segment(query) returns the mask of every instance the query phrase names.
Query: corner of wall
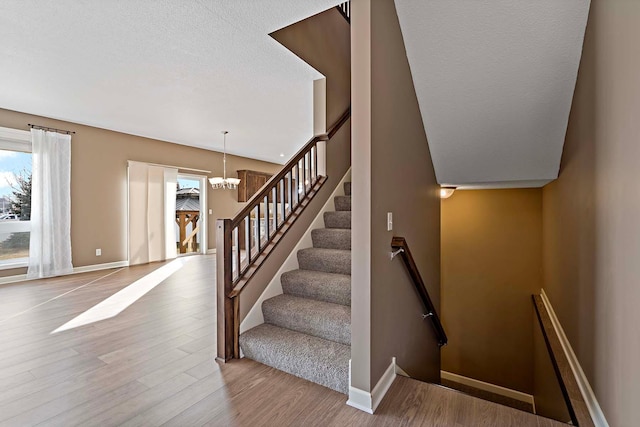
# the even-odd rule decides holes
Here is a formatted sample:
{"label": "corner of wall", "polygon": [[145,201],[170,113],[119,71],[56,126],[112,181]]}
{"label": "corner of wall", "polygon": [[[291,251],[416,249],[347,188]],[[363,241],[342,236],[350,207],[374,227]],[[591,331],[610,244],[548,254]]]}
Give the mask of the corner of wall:
{"label": "corner of wall", "polygon": [[[397,366],[395,357],[393,357],[391,363],[386,370],[376,385],[370,393],[350,385],[349,390],[349,399],[346,404],[367,413],[373,414],[393,383],[398,373],[401,372],[408,376]],[[351,377],[351,362],[350,360],[349,369],[350,375]]]}
{"label": "corner of wall", "polygon": [[546,294],[544,289],[541,289],[541,298],[548,312],[555,331],[559,339],[566,357],[568,361],[581,393],[586,403],[590,415],[596,427],[608,427],[609,425],[607,421],[591,386],[567,337]]}

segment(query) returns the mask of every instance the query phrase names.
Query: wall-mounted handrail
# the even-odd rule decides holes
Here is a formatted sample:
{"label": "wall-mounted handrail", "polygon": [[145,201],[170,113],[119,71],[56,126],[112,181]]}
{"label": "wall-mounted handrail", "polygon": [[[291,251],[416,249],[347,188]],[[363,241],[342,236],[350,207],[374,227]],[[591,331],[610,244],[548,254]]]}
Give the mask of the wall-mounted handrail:
{"label": "wall-mounted handrail", "polygon": [[596,427],[589,412],[588,406],[583,396],[569,361],[566,355],[561,342],[555,330],[551,316],[544,301],[540,295],[532,295],[532,299],[536,314],[542,333],[567,409],[573,425],[583,427]]}
{"label": "wall-mounted handrail", "polygon": [[400,255],[424,306],[426,310],[423,319],[429,318],[433,326],[437,336],[439,346],[443,346],[447,344],[448,340],[436,309],[430,297],[425,284],[420,274],[414,259],[410,251],[407,243],[404,237],[396,237],[392,237],[391,246],[394,251],[390,254],[393,259],[396,255]]}
{"label": "wall-mounted handrail", "polygon": [[232,219],[217,219],[216,250],[217,254],[218,322],[218,358],[225,360],[239,357],[238,339],[239,333],[239,309],[238,296],[270,254],[273,249],[327,179],[322,173],[327,169],[323,163],[326,158],[324,146],[351,117],[349,107],[326,134],[315,136],[284,165],[280,172],[271,177],[249,200],[246,205]]}

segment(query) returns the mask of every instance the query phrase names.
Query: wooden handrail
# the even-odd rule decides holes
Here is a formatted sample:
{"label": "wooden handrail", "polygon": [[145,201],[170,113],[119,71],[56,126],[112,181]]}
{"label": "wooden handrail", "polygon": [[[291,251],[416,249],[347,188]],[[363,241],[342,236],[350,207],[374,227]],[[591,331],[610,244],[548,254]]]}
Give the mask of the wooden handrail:
{"label": "wooden handrail", "polygon": [[429,318],[435,330],[438,340],[438,345],[443,346],[447,344],[448,340],[435,307],[430,297],[426,287],[404,237],[392,237],[391,246],[394,250],[393,255],[400,254],[415,287],[427,312],[423,318]]}
{"label": "wooden handrail", "polygon": [[324,143],[332,138],[350,118],[350,108],[348,108],[326,134],[315,136],[284,165],[281,171],[270,178],[249,200],[246,205],[231,219],[218,219],[216,226],[218,313],[218,358],[225,361],[239,356],[239,295],[272,252],[275,246],[282,238],[328,179],[320,173],[327,169],[318,163],[324,150]]}
{"label": "wooden handrail", "polygon": [[545,342],[567,409],[573,425],[583,427],[594,427],[595,425],[589,411],[588,406],[581,392],[568,359],[564,351],[562,344],[554,327],[552,319],[542,298],[538,295],[532,295],[533,303],[537,317]]}
{"label": "wooden handrail", "polygon": [[247,205],[235,215],[231,221],[232,227],[238,226],[242,221],[264,198],[268,196],[275,184],[286,177],[291,169],[295,167],[298,163],[309,151],[314,145],[321,141],[326,141],[332,138],[335,134],[350,117],[350,106],[329,130],[326,134],[312,137],[282,168],[280,172],[274,175],[247,201]]}

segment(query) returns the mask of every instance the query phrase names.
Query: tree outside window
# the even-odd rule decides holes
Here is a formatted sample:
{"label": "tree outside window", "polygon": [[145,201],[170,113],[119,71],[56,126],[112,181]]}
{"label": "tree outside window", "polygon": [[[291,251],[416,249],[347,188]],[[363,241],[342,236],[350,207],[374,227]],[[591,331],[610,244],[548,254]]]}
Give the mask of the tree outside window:
{"label": "tree outside window", "polygon": [[31,199],[32,179],[31,172],[24,170],[15,176],[15,184],[11,184],[12,191],[11,200],[11,209],[14,214],[18,215],[19,219],[23,221],[29,221],[31,214]]}

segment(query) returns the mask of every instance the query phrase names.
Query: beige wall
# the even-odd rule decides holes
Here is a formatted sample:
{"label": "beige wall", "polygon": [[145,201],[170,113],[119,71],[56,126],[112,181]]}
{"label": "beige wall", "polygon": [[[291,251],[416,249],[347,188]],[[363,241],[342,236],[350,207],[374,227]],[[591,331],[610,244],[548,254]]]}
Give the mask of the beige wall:
{"label": "beige wall", "polygon": [[[127,213],[127,160],[131,160],[181,166],[211,171],[217,175],[222,173],[222,154],[215,152],[130,135],[6,110],[0,110],[0,126],[4,127],[27,130],[29,123],[76,131],[72,138],[71,175],[72,222],[71,227],[73,265],[76,267],[127,260],[127,242],[126,235]],[[208,188],[209,208],[213,210],[213,215],[206,215],[210,223],[208,240],[210,249],[215,247],[215,218],[229,217],[239,210],[242,204],[237,203],[237,191],[215,190]],[[274,173],[280,169],[279,165],[229,155],[227,166],[232,175],[239,169],[251,169]],[[0,271],[0,276],[23,274],[25,269]],[[102,248],[102,257],[95,257],[95,248]]]}
{"label": "beige wall", "polygon": [[[413,377],[430,381],[439,381],[440,353],[433,329],[421,316],[424,310],[400,259],[389,260],[391,238],[395,235],[406,237],[435,305],[439,308],[440,270],[440,201],[428,146],[393,0],[352,1],[353,103],[353,214],[352,317],[352,386],[369,391],[375,386],[395,356],[399,365]],[[387,212],[394,212],[394,231],[389,233],[386,228]]]}
{"label": "beige wall", "polygon": [[564,329],[611,426],[635,426],[640,418],[640,370],[637,363],[640,358],[640,206],[640,51],[637,44],[640,39],[640,2],[627,0],[592,0],[584,48],[567,134],[559,180],[543,188],[543,236],[545,289]]}
{"label": "beige wall", "polygon": [[571,420],[562,392],[558,378],[557,378],[538,318],[534,312],[533,317],[533,383],[533,395],[537,414],[541,416],[567,423]]}
{"label": "beige wall", "polygon": [[444,326],[450,342],[442,351],[442,370],[531,394],[533,390],[533,332],[532,328],[533,308],[531,296],[542,288],[542,189],[516,189],[512,190],[490,190],[458,191],[450,198],[442,201],[442,314]]}

